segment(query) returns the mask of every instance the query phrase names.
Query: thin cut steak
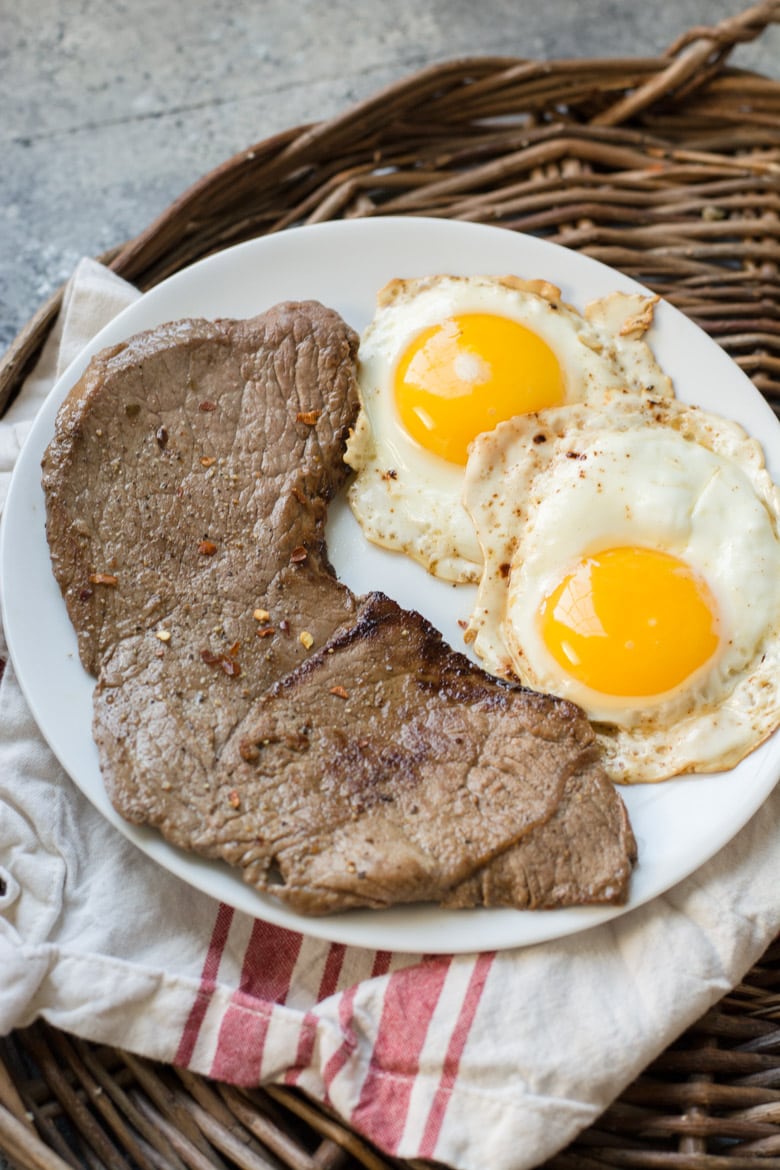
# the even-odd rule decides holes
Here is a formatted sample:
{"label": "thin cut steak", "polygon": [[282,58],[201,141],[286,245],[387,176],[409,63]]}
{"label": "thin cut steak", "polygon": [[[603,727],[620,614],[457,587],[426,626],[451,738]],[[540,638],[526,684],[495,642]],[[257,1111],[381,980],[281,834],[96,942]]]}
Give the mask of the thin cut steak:
{"label": "thin cut steak", "polygon": [[450,891],[441,901],[450,909],[479,905],[539,909],[554,909],[565,905],[622,903],[626,899],[632,868],[637,856],[637,849],[625,807],[600,765],[594,760],[591,766],[568,776],[556,811],[548,821]]}
{"label": "thin cut steak", "polygon": [[[348,906],[380,907],[408,901],[437,901],[460,907],[474,905],[549,906],[570,902],[609,901],[625,897],[635,847],[624,808],[601,768],[593,731],[578,707],[492,678],[447,646],[421,615],[403,610],[380,593],[365,598],[354,626],[338,635],[262,697],[223,754],[220,767],[224,808],[220,828],[220,853],[245,869],[247,879],[261,889],[271,889],[303,913],[323,913]],[[230,792],[241,793],[240,805],[230,808]]]}
{"label": "thin cut steak", "polygon": [[[93,729],[106,786],[117,809],[129,820],[161,826],[170,839],[186,847],[199,838],[210,812],[214,767],[222,746],[258,695],[307,655],[298,635],[306,630],[319,645],[355,611],[352,595],[334,581],[321,534],[327,503],[347,474],[340,453],[357,405],[354,371],[357,338],[334,312],[312,303],[281,306],[249,321],[186,321],[155,329],[95,358],[59,413],[55,437],[44,458],[48,536],[54,569],[79,638],[80,655],[87,670],[97,676]],[[268,621],[253,617],[255,610],[269,611]],[[260,638],[257,631],[271,627],[275,632]]]}
{"label": "thin cut steak", "polygon": [[54,570],[77,632],[82,663],[96,676],[93,729],[107,791],[123,817],[158,829],[170,842],[238,866],[246,880],[306,913],[434,899],[453,906],[502,904],[530,906],[625,900],[635,847],[622,802],[601,771],[590,726],[577,707],[497,681],[444,645],[429,624],[378,594],[360,601],[334,578],[324,541],[325,508],[345,478],[344,437],[356,414],[356,336],[335,313],[313,302],[281,305],[250,321],[182,321],[153,330],[96,357],[63,406],[44,463],[48,534]]}

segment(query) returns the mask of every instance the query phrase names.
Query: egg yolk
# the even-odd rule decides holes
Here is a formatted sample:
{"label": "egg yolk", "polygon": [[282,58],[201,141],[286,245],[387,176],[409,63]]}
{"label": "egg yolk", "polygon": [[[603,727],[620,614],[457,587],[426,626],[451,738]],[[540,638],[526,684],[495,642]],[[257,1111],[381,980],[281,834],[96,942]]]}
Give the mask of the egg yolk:
{"label": "egg yolk", "polygon": [[639,547],[616,547],[582,560],[545,599],[539,611],[543,639],[547,649],[568,674],[598,692],[619,697],[657,695],[680,685],[712,656],[719,643],[717,604],[706,582],[674,555]]}
{"label": "egg yolk", "polygon": [[560,404],[564,399],[564,380],[557,358],[547,343],[526,327],[509,318],[485,313],[458,314],[419,333],[405,350],[395,370],[394,391],[401,422],[411,437],[432,453],[450,462],[466,465],[468,444],[480,433],[492,430],[498,423],[513,416]]}

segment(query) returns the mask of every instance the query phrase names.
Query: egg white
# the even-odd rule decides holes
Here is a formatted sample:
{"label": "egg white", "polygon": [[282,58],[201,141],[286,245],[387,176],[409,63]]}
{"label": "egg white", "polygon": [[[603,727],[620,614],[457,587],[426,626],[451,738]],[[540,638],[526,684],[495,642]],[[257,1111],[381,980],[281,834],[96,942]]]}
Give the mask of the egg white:
{"label": "egg white", "polygon": [[432,454],[410,437],[399,420],[393,393],[393,371],[401,355],[417,333],[454,315],[478,312],[511,318],[535,332],[556,354],[565,380],[566,402],[600,403],[611,387],[665,398],[673,394],[671,382],[658,365],[644,336],[652,321],[655,297],[616,293],[593,303],[581,314],[561,300],[560,290],[545,281],[524,281],[514,277],[466,276],[438,276],[392,282],[379,293],[376,315],[360,340],[358,380],[362,407],[347,445],[346,462],[358,473],[348,492],[349,504],[369,541],[406,553],[440,579],[457,582],[477,582],[483,560],[474,527],[461,501],[464,468]]}
{"label": "egg white", "polygon": [[[780,494],[766,471],[760,445],[735,424],[672,400],[656,401],[615,394],[601,407],[572,406],[555,408],[510,420],[473,443],[465,478],[464,498],[483,550],[484,570],[466,637],[488,671],[577,702],[594,722],[604,747],[606,768],[617,781],[657,780],[688,771],[710,771],[732,767],[780,724]],[[619,546],[641,546],[671,553],[688,564],[710,587],[720,612],[720,644],[712,659],[677,688],[651,698],[617,698],[596,692],[565,673],[545,646],[537,614],[542,603],[569,570],[585,557]]]}

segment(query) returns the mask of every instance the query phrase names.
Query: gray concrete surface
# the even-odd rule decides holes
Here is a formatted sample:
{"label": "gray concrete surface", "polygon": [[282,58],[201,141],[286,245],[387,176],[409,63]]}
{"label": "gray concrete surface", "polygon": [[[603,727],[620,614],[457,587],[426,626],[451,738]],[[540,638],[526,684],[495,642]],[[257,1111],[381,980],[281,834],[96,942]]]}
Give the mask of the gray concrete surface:
{"label": "gray concrete surface", "polygon": [[[495,0],[300,0],[295,4],[279,0],[27,0],[0,0],[0,351],[83,254],[95,255],[135,234],[196,178],[236,151],[283,128],[336,113],[385,84],[428,63],[459,55],[503,53],[527,57],[638,56],[660,52],[679,33],[698,24],[711,24],[748,6],[743,0]],[[773,26],[760,41],[737,50],[738,62],[776,76],[780,71],[780,26]]]}

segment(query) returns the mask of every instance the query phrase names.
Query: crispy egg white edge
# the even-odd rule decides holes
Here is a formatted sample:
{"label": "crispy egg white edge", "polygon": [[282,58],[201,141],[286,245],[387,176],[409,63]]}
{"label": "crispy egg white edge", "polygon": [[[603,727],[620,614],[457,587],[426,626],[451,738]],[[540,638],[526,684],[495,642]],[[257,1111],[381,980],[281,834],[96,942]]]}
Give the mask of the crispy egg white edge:
{"label": "crispy egg white edge", "polygon": [[[614,779],[627,782],[663,779],[672,774],[731,767],[768,736],[780,721],[780,689],[777,684],[780,661],[780,599],[776,576],[780,567],[780,493],[766,470],[761,445],[735,423],[673,401],[653,403],[617,395],[604,413],[577,406],[555,408],[508,422],[476,441],[467,469],[465,497],[484,547],[486,565],[466,636],[487,668],[504,677],[518,677],[527,685],[560,693],[590,709],[568,686],[551,685],[545,671],[541,679],[525,657],[519,661],[499,629],[507,604],[512,566],[520,554],[515,533],[531,523],[536,506],[544,501],[547,488],[531,488],[526,501],[516,505],[511,531],[501,540],[490,534],[491,515],[496,507],[496,482],[517,476],[516,452],[520,450],[531,467],[528,479],[540,481],[540,470],[557,458],[553,442],[533,443],[534,434],[562,432],[562,443],[570,445],[565,421],[579,415],[589,433],[597,434],[600,423],[614,428],[633,416],[654,418],[653,426],[671,427],[741,468],[770,523],[773,540],[770,570],[776,585],[767,622],[770,635],[762,656],[730,674],[730,697],[708,710],[682,711],[672,727],[651,728],[641,719],[636,727],[618,727],[604,710],[589,711],[605,750],[607,767]],[[574,548],[571,561],[585,554]],[[544,585],[534,595],[541,600]]]}
{"label": "crispy egg white edge", "polygon": [[345,460],[357,474],[347,491],[348,502],[367,539],[379,545],[406,553],[438,578],[459,583],[477,583],[481,574],[482,556],[472,522],[462,503],[463,470],[425,450],[406,433],[397,418],[391,389],[392,371],[401,352],[415,334],[454,313],[489,310],[521,321],[551,345],[562,364],[570,400],[600,401],[607,388],[624,384],[634,391],[672,396],[671,380],[660,369],[643,335],[651,323],[656,297],[616,292],[589,304],[583,314],[561,301],[559,289],[543,281],[524,281],[517,278],[436,276],[391,282],[378,293],[376,314],[361,338],[358,367],[360,413],[347,443]]}

